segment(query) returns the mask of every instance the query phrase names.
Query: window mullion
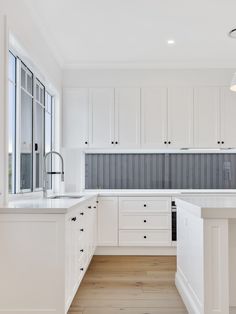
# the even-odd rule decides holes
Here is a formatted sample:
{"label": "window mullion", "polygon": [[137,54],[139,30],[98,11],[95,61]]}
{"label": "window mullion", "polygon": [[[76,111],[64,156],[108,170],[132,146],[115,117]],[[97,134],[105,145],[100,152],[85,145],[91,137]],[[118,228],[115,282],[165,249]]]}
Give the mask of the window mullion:
{"label": "window mullion", "polygon": [[35,131],[37,115],[36,114],[36,79],[34,75],[33,77],[33,103],[32,118],[32,122],[33,126],[32,131],[32,157],[33,155],[32,162],[32,177],[33,175],[32,182],[32,190],[35,191],[36,189],[36,159],[35,142]]}
{"label": "window mullion", "polygon": [[16,87],[16,142],[16,150],[15,155],[16,153],[15,161],[16,159],[15,170],[15,175],[16,189],[16,193],[20,193],[21,192],[20,185],[21,176],[20,175],[20,155],[21,135],[21,62],[17,57],[17,62]]}

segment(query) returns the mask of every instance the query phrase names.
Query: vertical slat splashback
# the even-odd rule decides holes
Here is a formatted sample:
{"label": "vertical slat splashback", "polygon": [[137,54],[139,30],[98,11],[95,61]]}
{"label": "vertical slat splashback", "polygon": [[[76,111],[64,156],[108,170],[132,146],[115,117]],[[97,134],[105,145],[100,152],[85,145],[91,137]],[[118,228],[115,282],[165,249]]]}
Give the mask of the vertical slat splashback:
{"label": "vertical slat splashback", "polygon": [[85,154],[85,185],[86,189],[236,189],[236,154],[193,153],[179,154],[175,153],[147,154],[106,154],[101,153],[97,154]]}

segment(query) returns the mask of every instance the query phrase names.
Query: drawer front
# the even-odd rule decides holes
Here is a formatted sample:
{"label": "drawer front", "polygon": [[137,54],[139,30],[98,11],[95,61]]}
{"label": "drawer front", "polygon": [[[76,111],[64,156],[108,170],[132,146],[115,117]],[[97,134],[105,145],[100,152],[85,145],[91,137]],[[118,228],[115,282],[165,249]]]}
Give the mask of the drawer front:
{"label": "drawer front", "polygon": [[122,246],[170,246],[171,244],[171,234],[170,230],[120,230],[119,233],[119,245]]}
{"label": "drawer front", "polygon": [[171,198],[169,197],[120,197],[119,200],[119,208],[121,212],[125,211],[130,212],[136,212],[145,210],[149,212],[162,212],[171,213]]}
{"label": "drawer front", "polygon": [[120,225],[120,229],[170,229],[171,227],[171,215],[169,214],[160,214],[152,215],[144,213],[135,213],[131,214],[123,212],[120,215],[119,221]]}

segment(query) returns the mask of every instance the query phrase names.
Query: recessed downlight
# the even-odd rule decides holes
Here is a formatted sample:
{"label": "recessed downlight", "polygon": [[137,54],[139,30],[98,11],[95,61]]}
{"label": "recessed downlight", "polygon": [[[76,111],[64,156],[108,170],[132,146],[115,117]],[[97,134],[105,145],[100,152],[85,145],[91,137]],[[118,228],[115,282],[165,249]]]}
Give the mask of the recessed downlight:
{"label": "recessed downlight", "polygon": [[167,42],[167,44],[171,46],[175,45],[175,40],[173,39],[168,39]]}
{"label": "recessed downlight", "polygon": [[236,28],[234,29],[233,29],[228,33],[230,34],[228,34],[231,38],[236,39]]}

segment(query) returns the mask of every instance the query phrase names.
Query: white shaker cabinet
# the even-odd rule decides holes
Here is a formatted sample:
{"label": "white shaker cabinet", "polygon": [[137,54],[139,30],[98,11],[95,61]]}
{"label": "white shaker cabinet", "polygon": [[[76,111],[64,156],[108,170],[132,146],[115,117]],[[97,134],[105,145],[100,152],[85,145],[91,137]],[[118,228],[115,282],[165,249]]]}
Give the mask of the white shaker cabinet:
{"label": "white shaker cabinet", "polygon": [[194,110],[193,103],[193,88],[189,87],[172,87],[168,89],[168,148],[189,148],[193,147],[193,108]]}
{"label": "white shaker cabinet", "polygon": [[79,205],[66,216],[66,269],[65,273],[66,277],[66,310],[68,310],[87,268],[94,253],[96,246],[96,235],[97,213],[97,208],[96,197]]}
{"label": "white shaker cabinet", "polygon": [[88,92],[88,88],[65,88],[63,91],[63,113],[62,117],[63,121],[63,146],[67,148],[86,147],[89,145],[89,136],[88,131],[89,122],[88,109],[89,105]]}
{"label": "white shaker cabinet", "polygon": [[221,147],[224,148],[235,148],[236,146],[236,93],[231,91],[228,87],[222,87],[220,90],[220,106],[221,128],[221,138],[220,136],[221,143]]}
{"label": "white shaker cabinet", "polygon": [[135,148],[139,147],[140,143],[140,88],[116,88],[115,91],[115,147],[120,148]]}
{"label": "white shaker cabinet", "polygon": [[167,138],[167,88],[157,87],[151,88],[142,88],[141,91],[141,144],[142,148],[166,148],[168,139]]}
{"label": "white shaker cabinet", "polygon": [[194,143],[196,148],[219,148],[221,144],[220,137],[220,118],[219,114],[220,102],[220,93],[218,87],[197,87],[194,91]]}
{"label": "white shaker cabinet", "polygon": [[89,146],[93,148],[110,148],[114,146],[114,88],[91,88],[89,91]]}
{"label": "white shaker cabinet", "polygon": [[116,197],[100,197],[98,200],[98,212],[97,210],[98,218],[98,237],[97,235],[98,240],[97,245],[100,246],[118,246],[118,198]]}
{"label": "white shaker cabinet", "polygon": [[119,197],[119,246],[171,246],[171,197]]}
{"label": "white shaker cabinet", "polygon": [[[96,203],[97,197],[95,196],[90,198],[76,202],[71,200],[63,203],[66,208],[60,207],[59,203],[55,203],[55,208],[45,207],[44,209],[45,202],[39,200],[39,208],[34,208],[34,203],[29,201],[25,208],[19,208],[12,212],[7,207],[0,214],[0,279],[0,313],[43,313],[47,314],[52,313],[63,314],[67,313],[71,303],[87,269],[95,250],[96,238],[97,208]],[[64,211],[68,206],[68,211]]]}

